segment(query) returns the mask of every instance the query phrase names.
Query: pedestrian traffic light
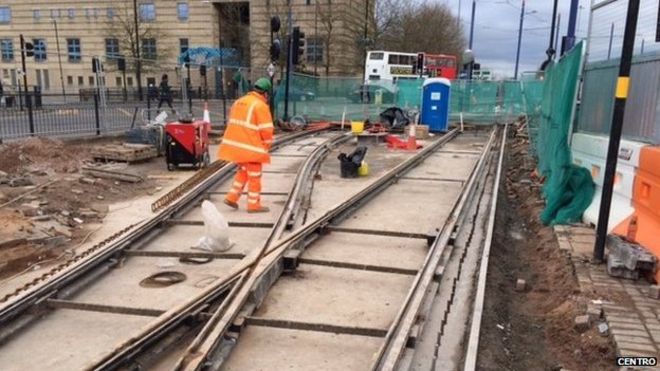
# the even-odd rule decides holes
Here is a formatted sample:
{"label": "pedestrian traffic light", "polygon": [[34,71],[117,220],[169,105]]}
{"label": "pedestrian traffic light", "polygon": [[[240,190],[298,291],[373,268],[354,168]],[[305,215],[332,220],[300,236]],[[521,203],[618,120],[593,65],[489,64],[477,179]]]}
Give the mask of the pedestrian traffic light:
{"label": "pedestrian traffic light", "polygon": [[27,57],[33,57],[34,55],[34,46],[33,44],[29,42],[25,42],[25,53]]}
{"label": "pedestrian traffic light", "polygon": [[292,51],[293,55],[292,56],[293,64],[296,65],[300,64],[301,60],[301,57],[304,53],[305,39],[305,33],[301,32],[299,27],[294,27],[293,32],[293,46]]}
{"label": "pedestrian traffic light", "polygon": [[473,66],[473,70],[475,71],[479,71],[480,69],[480,63],[474,63]]}
{"label": "pedestrian traffic light", "polygon": [[117,60],[117,66],[118,70],[123,72],[124,71],[126,70],[126,65],[125,58],[122,56],[120,56]]}
{"label": "pedestrian traffic light", "polygon": [[281,46],[280,41],[279,39],[275,39],[272,44],[270,48],[270,57],[271,61],[275,61],[279,60],[280,55],[281,51]]}
{"label": "pedestrian traffic light", "polygon": [[201,65],[199,66],[200,76],[206,76],[206,67],[205,65]]}

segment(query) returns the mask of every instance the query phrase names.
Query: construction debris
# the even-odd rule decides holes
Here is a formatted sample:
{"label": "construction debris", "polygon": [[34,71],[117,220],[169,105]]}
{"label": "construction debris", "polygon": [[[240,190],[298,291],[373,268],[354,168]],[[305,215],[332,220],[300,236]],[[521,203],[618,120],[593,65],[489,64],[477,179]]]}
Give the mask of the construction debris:
{"label": "construction debris", "polygon": [[133,174],[122,172],[107,170],[88,167],[83,167],[82,169],[84,173],[98,178],[112,179],[118,181],[126,182],[130,183],[134,183],[143,182],[143,177]]}
{"label": "construction debris", "polygon": [[140,144],[124,143],[120,145],[114,144],[110,144],[94,147],[91,152],[93,158],[98,161],[115,161],[131,163],[148,160],[158,156],[158,150],[154,145]]}

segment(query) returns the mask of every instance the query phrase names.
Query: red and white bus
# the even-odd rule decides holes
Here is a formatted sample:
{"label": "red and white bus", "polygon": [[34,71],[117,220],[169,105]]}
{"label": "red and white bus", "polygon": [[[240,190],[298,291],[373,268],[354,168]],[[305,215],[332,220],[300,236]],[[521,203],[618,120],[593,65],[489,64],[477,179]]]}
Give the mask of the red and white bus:
{"label": "red and white bus", "polygon": [[408,53],[385,51],[368,51],[365,66],[365,74],[366,82],[372,81],[383,80],[392,81],[400,79],[413,79],[418,78],[420,74],[416,67],[418,62],[418,58],[424,55],[424,68],[422,72],[422,77],[442,77],[454,80],[457,76],[457,62],[455,56],[438,54],[418,53]]}

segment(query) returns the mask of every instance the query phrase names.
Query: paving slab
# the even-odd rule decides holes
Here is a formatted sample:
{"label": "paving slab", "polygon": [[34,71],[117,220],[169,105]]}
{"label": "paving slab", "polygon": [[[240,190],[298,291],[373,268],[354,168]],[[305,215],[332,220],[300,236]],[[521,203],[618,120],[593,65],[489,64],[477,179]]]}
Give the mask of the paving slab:
{"label": "paving slab", "polygon": [[358,270],[301,264],[294,275],[281,277],[273,287],[254,316],[274,319],[351,326],[387,329],[393,320],[413,281],[413,276],[362,271]]}
{"label": "paving slab", "polygon": [[[394,184],[376,197],[340,225],[345,227],[417,233],[426,233],[442,226],[449,215],[462,187],[458,182],[445,182],[410,180],[402,180]],[[428,204],[436,205],[436,211],[432,217],[424,218],[418,216],[428,214]]]}
{"label": "paving slab", "polygon": [[428,249],[426,241],[421,239],[402,238],[337,232],[331,232],[331,234],[324,237],[306,250],[303,257],[313,259],[328,261],[363,264],[406,269],[418,269],[427,255]]}
{"label": "paving slab", "polygon": [[[262,173],[262,192],[277,192],[288,193],[293,185],[295,179],[295,175],[286,173]],[[230,179],[217,186],[209,191],[225,193],[233,186],[233,175]],[[247,183],[243,191],[248,191]],[[270,170],[265,165],[264,169]],[[224,196],[218,195],[222,197]]]}
{"label": "paving slab", "polygon": [[265,371],[278,370],[318,370],[331,371],[364,370],[368,369],[372,361],[372,356],[378,349],[382,342],[381,338],[293,330],[261,327],[249,326],[242,332],[238,342],[239,346],[235,347],[227,360],[223,365],[222,369],[228,371],[261,370]]}
{"label": "paving slab", "polygon": [[4,371],[15,371],[36,370],[63,371],[87,369],[91,366],[88,362],[100,356],[109,349],[115,347],[132,333],[136,333],[153,318],[148,317],[70,310],[63,309],[55,311],[47,315],[39,322],[39,326],[29,327],[11,341],[0,347],[0,368]]}
{"label": "paving slab", "polygon": [[479,157],[479,154],[465,154],[447,153],[440,152],[430,156],[421,164],[410,171],[405,177],[416,177],[442,179],[465,181],[467,180]]}
{"label": "paving slab", "polygon": [[[195,294],[201,291],[209,284],[225,276],[234,265],[240,262],[236,259],[216,259],[208,263],[199,265],[183,264],[176,258],[131,257],[119,268],[114,269],[93,284],[75,296],[72,300],[79,302],[120,306],[167,310],[178,304],[187,301]],[[141,281],[151,275],[163,271],[175,271],[183,273],[187,276],[185,281],[167,287],[147,288],[140,286]]]}

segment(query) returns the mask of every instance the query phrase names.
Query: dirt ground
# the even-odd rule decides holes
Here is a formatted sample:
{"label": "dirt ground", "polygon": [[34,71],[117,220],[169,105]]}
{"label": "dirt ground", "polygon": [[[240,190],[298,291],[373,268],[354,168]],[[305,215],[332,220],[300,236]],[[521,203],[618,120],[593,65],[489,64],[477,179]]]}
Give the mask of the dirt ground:
{"label": "dirt ground", "polygon": [[[0,282],[5,279],[37,264],[60,257],[85,239],[93,225],[101,222],[111,204],[154,193],[160,190],[168,178],[164,158],[155,158],[138,164],[103,164],[102,168],[142,176],[143,182],[132,183],[110,179],[100,179],[83,173],[81,167],[86,166],[96,166],[90,152],[93,146],[110,143],[121,143],[121,138],[65,142],[56,139],[38,138],[30,138],[0,144]],[[18,180],[20,184],[12,183]]]}
{"label": "dirt ground", "polygon": [[[585,313],[587,299],[580,293],[575,275],[567,257],[561,253],[552,228],[541,224],[539,218],[543,205],[540,195],[540,184],[531,178],[535,166],[527,153],[528,143],[524,138],[513,138],[508,149],[505,180],[498,204],[496,229],[490,256],[490,265],[479,357],[479,370],[559,370],[563,368],[571,370],[613,370],[615,354],[614,346],[607,337],[601,337],[594,327],[582,334],[574,328],[574,318]],[[520,278],[526,280],[527,286],[524,292],[515,292],[516,281]]]}

